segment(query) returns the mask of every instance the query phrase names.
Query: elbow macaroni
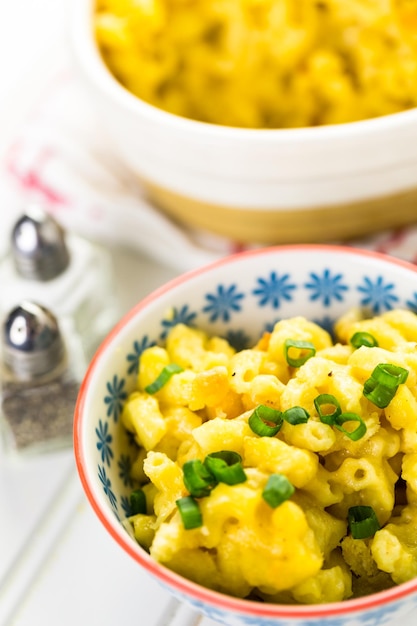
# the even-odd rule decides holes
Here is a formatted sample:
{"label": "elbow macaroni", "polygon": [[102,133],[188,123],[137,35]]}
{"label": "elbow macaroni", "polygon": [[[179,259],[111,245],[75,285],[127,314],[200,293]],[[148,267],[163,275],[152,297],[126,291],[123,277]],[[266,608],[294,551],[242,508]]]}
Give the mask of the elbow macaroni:
{"label": "elbow macaroni", "polygon": [[417,106],[417,8],[415,0],[348,0],[323,0],[319,2],[295,0],[186,0],[97,0],[95,17],[95,33],[99,48],[110,71],[127,89],[140,98],[162,109],[181,116],[219,125],[255,128],[287,128],[351,122],[397,112]]}
{"label": "elbow macaroni", "polygon": [[[406,311],[392,311],[372,319],[361,320],[357,312],[347,314],[335,324],[336,342],[323,329],[301,317],[281,321],[251,349],[237,352],[224,340],[178,324],[171,330],[164,348],[152,346],[141,354],[137,388],[127,399],[121,416],[125,427],[133,432],[138,446],[138,460],[132,465],[132,479],[141,484],[148,498],[148,514],[134,514],[130,519],[136,540],[159,562],[196,582],[221,592],[273,602],[310,603],[337,601],[397,584],[417,575],[417,551],[414,537],[417,520],[417,402],[416,315]],[[217,482],[208,496],[197,498],[203,522],[198,528],[185,529],[175,501],[189,495],[183,479],[182,465],[193,458],[203,462],[207,455],[225,449],[240,454],[247,480],[233,485]],[[407,369],[409,374],[385,409],[376,405],[363,394],[363,385],[378,363],[392,363]],[[249,416],[262,404],[282,412],[300,406],[308,412],[308,420],[302,423],[285,422],[274,436],[260,436],[249,426]],[[359,414],[367,429],[357,440],[320,417],[313,400],[322,393],[336,397],[343,413]],[[347,518],[350,507],[372,506],[380,526],[370,537],[353,539]],[[274,509],[261,497],[269,477],[274,474],[284,475],[294,488],[294,494]],[[286,363],[285,338],[306,340],[314,345],[316,353],[296,368]],[[184,370],[175,374],[153,396],[144,391],[168,363],[180,363]],[[355,332],[371,332],[380,346],[354,348],[349,341]]]}

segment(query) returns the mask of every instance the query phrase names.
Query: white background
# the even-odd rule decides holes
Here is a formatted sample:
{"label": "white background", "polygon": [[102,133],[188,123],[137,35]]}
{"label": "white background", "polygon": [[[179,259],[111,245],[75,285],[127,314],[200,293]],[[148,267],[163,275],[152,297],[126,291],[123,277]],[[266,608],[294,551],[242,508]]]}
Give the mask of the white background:
{"label": "white background", "polygon": [[48,73],[53,71],[68,54],[66,26],[70,0],[0,0],[0,110],[1,114],[0,127],[1,132],[0,141],[2,145],[13,130],[13,126],[28,109],[40,86],[40,80],[47,80]]}

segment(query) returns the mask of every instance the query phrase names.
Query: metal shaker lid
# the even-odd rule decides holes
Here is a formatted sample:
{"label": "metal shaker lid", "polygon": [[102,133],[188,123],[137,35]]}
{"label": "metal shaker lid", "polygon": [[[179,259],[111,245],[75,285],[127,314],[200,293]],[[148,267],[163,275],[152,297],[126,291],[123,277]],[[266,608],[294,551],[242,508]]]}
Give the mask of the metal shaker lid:
{"label": "metal shaker lid", "polygon": [[64,344],[56,318],[49,310],[42,306],[33,302],[25,301],[11,311],[6,318],[3,325],[2,342],[2,347],[4,363],[19,379],[30,379],[45,374],[53,369],[61,363],[65,354]]}
{"label": "metal shaker lid", "polygon": [[65,239],[65,232],[53,217],[38,207],[30,207],[25,212],[23,216],[18,219],[12,231],[11,250],[13,262],[19,275],[28,280],[47,281],[59,276],[68,266],[70,259]]}

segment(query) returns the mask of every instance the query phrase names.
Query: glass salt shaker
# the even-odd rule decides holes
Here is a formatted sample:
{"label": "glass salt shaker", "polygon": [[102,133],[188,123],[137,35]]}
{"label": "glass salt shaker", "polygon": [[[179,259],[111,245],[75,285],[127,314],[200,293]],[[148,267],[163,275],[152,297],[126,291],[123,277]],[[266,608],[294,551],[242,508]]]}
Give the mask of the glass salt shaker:
{"label": "glass salt shaker", "polygon": [[33,206],[28,208],[16,222],[12,230],[9,253],[0,265],[0,314],[4,314],[24,299],[34,300],[50,309],[59,319],[66,318],[72,320],[74,331],[80,334],[88,359],[93,355],[98,345],[120,316],[117,300],[114,296],[114,279],[111,258],[107,251],[85,239],[72,234],[68,234],[52,216],[37,206]]}
{"label": "glass salt shaker", "polygon": [[73,416],[80,383],[85,372],[86,362],[80,338],[69,336],[70,328],[64,331],[53,314],[47,308],[30,301],[25,301],[16,307],[7,315],[2,327],[0,368],[1,394],[0,428],[6,452],[20,456],[45,452],[71,446],[73,435]]}

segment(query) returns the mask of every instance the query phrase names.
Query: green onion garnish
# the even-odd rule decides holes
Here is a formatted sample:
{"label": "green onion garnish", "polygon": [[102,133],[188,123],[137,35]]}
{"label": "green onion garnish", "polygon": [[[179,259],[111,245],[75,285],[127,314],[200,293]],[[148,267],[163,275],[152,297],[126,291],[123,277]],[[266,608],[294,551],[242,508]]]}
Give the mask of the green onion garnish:
{"label": "green onion garnish", "polygon": [[248,423],[252,431],[257,435],[271,437],[275,435],[281,428],[283,421],[282,412],[264,405],[259,405],[253,412],[249,418]]}
{"label": "green onion garnish", "polygon": [[361,346],[372,347],[376,347],[379,345],[377,339],[371,334],[367,332],[356,332],[350,339],[351,345],[356,348],[360,348]]}
{"label": "green onion garnish", "polygon": [[[321,422],[335,427],[342,432],[352,440],[357,441],[365,435],[367,429],[364,421],[358,414],[351,412],[342,413],[340,405],[336,397],[331,394],[321,394],[314,399],[314,404]],[[342,426],[347,422],[358,422],[358,426],[353,430],[348,430]]]}
{"label": "green onion garnish", "polygon": [[386,387],[391,388],[396,388],[407,380],[408,375],[409,371],[401,367],[389,363],[383,364],[381,363],[376,366],[371,375],[371,377],[379,383]]}
{"label": "green onion garnish", "polygon": [[374,535],[376,531],[381,528],[374,510],[369,506],[355,506],[348,509],[348,523],[351,534],[354,539],[365,539]]}
{"label": "green onion garnish", "polygon": [[[353,441],[357,441],[365,435],[367,428],[365,423],[362,418],[358,414],[351,412],[345,412],[347,413],[342,413],[336,416],[334,420],[334,426],[343,433],[349,438]],[[343,424],[347,422],[358,422],[358,426],[353,430],[351,431],[344,428]]]}
{"label": "green onion garnish", "polygon": [[[311,342],[291,339],[287,339],[284,344],[284,348],[286,360],[289,365],[293,367],[299,367],[304,364],[307,360],[315,355],[316,351],[315,347]],[[300,353],[298,357],[291,356],[291,353],[296,351]]]}
{"label": "green onion garnish", "polygon": [[388,363],[389,364],[378,364],[374,369],[369,379],[364,383],[363,394],[367,399],[380,408],[385,408],[393,398],[400,384],[404,383],[407,379],[409,371],[399,366]]}
{"label": "green onion garnish", "polygon": [[145,387],[145,391],[150,394],[153,394],[159,391],[169,380],[173,374],[183,371],[182,367],[175,363],[171,363],[163,368],[161,372],[155,381]]}
{"label": "green onion garnish", "polygon": [[209,495],[211,491],[216,485],[217,481],[213,475],[199,459],[195,459],[185,462],[182,468],[184,485],[192,497],[204,497]]}
{"label": "green onion garnish", "polygon": [[273,508],[275,508],[290,498],[293,494],[295,490],[294,487],[284,474],[272,474],[269,478],[263,491],[262,496],[267,503]]}
{"label": "green onion garnish", "polygon": [[130,494],[130,507],[132,515],[141,514],[146,514],[147,510],[146,495],[142,489],[137,489]]}
{"label": "green onion garnish", "polygon": [[202,526],[202,517],[200,509],[197,501],[191,496],[185,496],[175,501],[182,519],[183,524],[185,529],[193,529]]}
{"label": "green onion garnish", "polygon": [[283,412],[282,416],[284,420],[293,425],[295,425],[307,422],[309,418],[309,414],[303,407],[295,406],[290,408]]}
{"label": "green onion garnish", "polygon": [[314,399],[314,404],[321,422],[329,425],[333,425],[337,416],[339,416],[342,412],[340,405],[337,399],[334,395],[328,394],[321,394]]}
{"label": "green onion garnish", "polygon": [[370,378],[365,382],[363,390],[363,395],[371,402],[380,408],[384,408],[387,407],[395,395],[397,388],[390,388],[380,384],[374,379]]}
{"label": "green onion garnish", "polygon": [[221,451],[212,453],[205,457],[204,464],[208,470],[218,481],[229,485],[233,485],[247,481],[247,477],[243,468],[241,456],[237,452],[226,450]]}

